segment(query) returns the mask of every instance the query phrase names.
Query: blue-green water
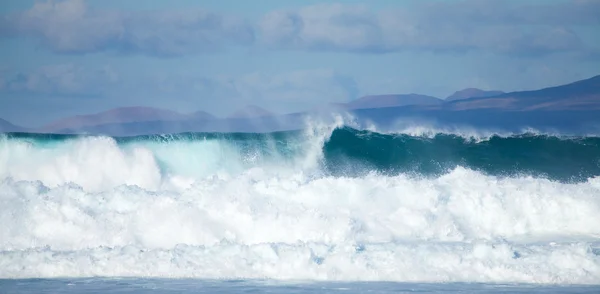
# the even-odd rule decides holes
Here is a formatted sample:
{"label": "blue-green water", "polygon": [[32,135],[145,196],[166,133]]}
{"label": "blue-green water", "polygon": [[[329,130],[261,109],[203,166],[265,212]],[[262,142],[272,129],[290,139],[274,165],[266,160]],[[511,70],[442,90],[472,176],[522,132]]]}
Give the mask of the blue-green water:
{"label": "blue-green water", "polygon": [[[428,137],[403,134],[385,134],[342,127],[334,130],[322,146],[324,158],[320,163],[326,172],[338,176],[353,176],[375,171],[387,175],[407,173],[438,176],[460,166],[483,172],[487,174],[501,176],[529,175],[567,182],[580,181],[600,175],[600,137],[572,137],[545,135],[531,133],[503,136],[493,135],[483,138],[468,137],[452,134],[436,134]],[[287,158],[301,155],[304,151],[306,135],[299,131],[264,133],[189,133],[170,135],[159,135],[114,138],[116,143],[123,146],[139,144],[160,145],[167,146],[171,145],[212,141],[225,142],[234,147],[243,156],[257,156],[268,161],[269,156],[276,155]],[[62,142],[76,140],[82,136],[68,135],[11,133],[4,136],[9,140],[18,140],[32,142],[39,146],[51,146]]]}
{"label": "blue-green water", "polygon": [[392,174],[403,172],[440,175],[458,166],[466,167],[489,174],[503,176],[530,175],[565,181],[577,181],[600,175],[600,138],[592,137],[581,137],[569,138],[530,134],[523,134],[506,137],[494,135],[484,140],[463,137],[451,134],[437,134],[430,138],[416,137],[404,134],[390,135],[344,128],[334,131],[330,140],[324,147],[324,152],[327,159],[327,166],[332,170],[352,169],[357,166]]}

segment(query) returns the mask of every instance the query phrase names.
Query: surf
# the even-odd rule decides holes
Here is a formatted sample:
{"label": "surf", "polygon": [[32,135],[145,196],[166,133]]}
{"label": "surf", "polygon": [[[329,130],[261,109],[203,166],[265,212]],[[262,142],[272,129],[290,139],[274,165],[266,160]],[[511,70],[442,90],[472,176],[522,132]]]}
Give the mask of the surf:
{"label": "surf", "polygon": [[536,133],[498,134],[475,138],[458,133],[422,134],[368,130],[344,123],[319,125],[296,131],[261,134],[233,133],[194,133],[124,137],[34,134],[4,134],[0,141],[0,278],[113,276],[182,277],[230,279],[326,280],[429,282],[503,282],[600,284],[600,174],[598,170],[600,143],[596,137],[560,136]]}
{"label": "surf", "polygon": [[0,161],[3,167],[0,171],[0,178],[34,181],[39,180],[52,187],[69,182],[97,191],[125,184],[155,190],[166,188],[169,182],[185,179],[192,182],[198,178],[221,174],[238,174],[253,168],[282,172],[299,170],[316,175],[360,177],[373,173],[389,176],[408,174],[419,177],[439,177],[460,167],[499,177],[511,177],[530,176],[564,182],[582,182],[600,175],[600,137],[572,137],[530,133],[476,137],[450,133],[423,134],[381,133],[340,125],[327,128],[270,133],[192,133],[122,137],[41,134],[7,134],[0,138]]}

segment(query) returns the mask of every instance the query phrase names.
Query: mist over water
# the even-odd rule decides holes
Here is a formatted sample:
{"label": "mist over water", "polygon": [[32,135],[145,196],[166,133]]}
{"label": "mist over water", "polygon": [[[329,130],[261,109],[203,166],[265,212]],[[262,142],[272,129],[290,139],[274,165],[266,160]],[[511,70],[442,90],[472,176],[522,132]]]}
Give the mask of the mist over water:
{"label": "mist over water", "polygon": [[4,134],[0,139],[0,249],[0,278],[120,276],[217,278],[264,278],[302,280],[353,280],[419,282],[503,282],[600,284],[600,147],[599,137],[536,133],[463,132],[413,128],[387,133],[341,121],[331,124],[312,124],[299,131],[258,134],[195,133],[130,137],[76,136],[30,134]]}

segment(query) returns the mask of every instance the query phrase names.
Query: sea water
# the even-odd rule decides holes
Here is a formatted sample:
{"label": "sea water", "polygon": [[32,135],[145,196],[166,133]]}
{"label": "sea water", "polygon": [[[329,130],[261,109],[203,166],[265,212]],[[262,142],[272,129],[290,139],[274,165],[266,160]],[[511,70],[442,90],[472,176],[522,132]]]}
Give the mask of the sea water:
{"label": "sea water", "polygon": [[324,292],[434,292],[439,290],[541,292],[599,292],[600,276],[600,137],[534,133],[470,135],[453,132],[378,132],[341,125],[308,127],[304,130],[264,134],[232,134],[198,133],[114,138],[103,136],[28,134],[5,134],[0,137],[0,275],[0,293],[36,292],[43,289],[58,293],[113,290],[128,292],[189,292],[274,292],[281,293]]}
{"label": "sea water", "polygon": [[251,280],[209,280],[187,279],[155,279],[133,278],[81,278],[79,279],[43,279],[21,280],[0,280],[0,288],[5,294],[22,293],[120,293],[213,293],[217,294],[234,293],[280,293],[287,294],[314,293],[337,293],[341,294],[360,293],[434,293],[447,292],[480,293],[598,293],[600,287],[591,285],[552,285],[485,283],[419,283],[385,282],[298,282],[294,283],[277,281]]}

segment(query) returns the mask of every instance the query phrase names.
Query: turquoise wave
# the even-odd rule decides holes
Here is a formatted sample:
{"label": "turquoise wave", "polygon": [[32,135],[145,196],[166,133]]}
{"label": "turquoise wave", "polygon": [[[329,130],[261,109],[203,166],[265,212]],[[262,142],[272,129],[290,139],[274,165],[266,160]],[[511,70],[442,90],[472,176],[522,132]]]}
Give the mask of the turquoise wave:
{"label": "turquoise wave", "polygon": [[[561,137],[529,133],[510,136],[494,135],[481,141],[453,134],[439,134],[429,137],[400,134],[384,134],[345,127],[334,129],[322,146],[321,166],[324,172],[336,176],[358,176],[374,172],[387,175],[406,173],[429,176],[438,176],[460,166],[497,176],[528,176],[543,177],[564,182],[579,182],[600,175],[600,137]],[[290,158],[302,155],[308,139],[302,131],[269,133],[187,133],[168,135],[154,135],[114,138],[118,145],[154,144],[169,149],[169,144],[176,143],[180,146],[187,142],[210,141],[220,141],[234,147],[241,157],[253,156],[267,159],[276,155]],[[85,137],[80,135],[10,133],[4,135],[7,140],[16,140],[27,141],[36,145],[44,146]],[[254,160],[255,164],[260,164],[262,160]]]}
{"label": "turquoise wave", "polygon": [[388,174],[412,172],[418,174],[439,175],[458,166],[466,167],[493,175],[504,176],[529,175],[563,181],[580,181],[600,175],[600,137],[573,137],[569,138],[534,134],[523,134],[507,137],[495,135],[482,141],[451,134],[438,134],[432,137],[417,137],[404,134],[383,134],[346,128],[341,128],[333,132],[329,141],[323,148],[328,169],[339,174],[373,170]]}

